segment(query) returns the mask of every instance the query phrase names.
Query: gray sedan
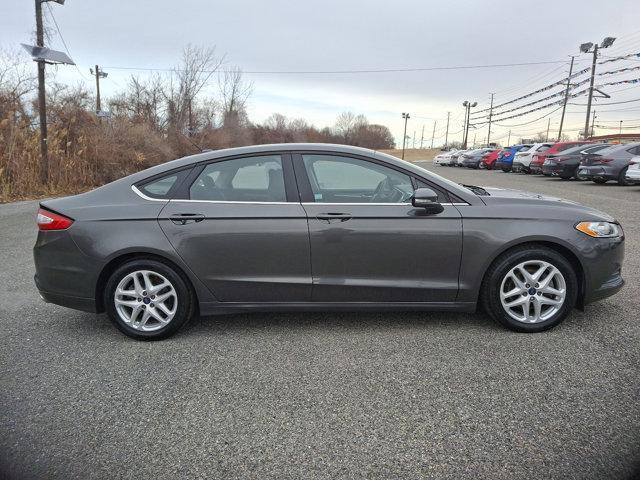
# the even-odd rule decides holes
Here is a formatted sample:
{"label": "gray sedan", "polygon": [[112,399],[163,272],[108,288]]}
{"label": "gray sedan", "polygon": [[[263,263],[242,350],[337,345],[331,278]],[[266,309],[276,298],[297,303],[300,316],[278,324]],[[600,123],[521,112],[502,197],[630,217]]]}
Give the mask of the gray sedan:
{"label": "gray sedan", "polygon": [[626,180],[626,173],[633,157],[640,154],[640,142],[620,145],[613,145],[605,149],[597,151],[594,155],[590,155],[580,162],[577,174],[578,178],[592,181],[601,184],[611,180],[617,181],[619,185],[627,186],[633,183]]}
{"label": "gray sedan", "polygon": [[256,146],[202,153],[157,166],[80,195],[43,201],[38,216],[39,233],[34,250],[37,288],[46,301],[90,312],[106,312],[118,329],[137,339],[158,339],[170,336],[193,316],[248,311],[327,310],[451,310],[472,312],[480,305],[497,321],[515,331],[538,332],[557,325],[574,309],[616,293],[622,286],[623,230],[616,220],[605,213],[568,201],[525,192],[455,184],[421,168],[382,153],[359,148],[324,144],[284,144]]}

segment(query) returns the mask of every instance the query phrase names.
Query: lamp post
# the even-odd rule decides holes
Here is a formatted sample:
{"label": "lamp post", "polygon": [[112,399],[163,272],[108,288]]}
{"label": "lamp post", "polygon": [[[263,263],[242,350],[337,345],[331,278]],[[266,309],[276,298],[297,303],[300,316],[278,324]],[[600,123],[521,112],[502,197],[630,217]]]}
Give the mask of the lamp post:
{"label": "lamp post", "polygon": [[584,132],[583,131],[585,140],[589,133],[589,125],[594,86],[595,72],[598,52],[599,48],[609,48],[614,42],[616,37],[605,37],[599,46],[591,42],[581,44],[579,48],[581,53],[592,53],[593,55],[589,90],[585,123]]}
{"label": "lamp post", "polygon": [[477,106],[477,102],[472,102],[465,100],[462,104],[465,108],[465,124],[462,149],[464,150],[467,149],[468,133],[469,129],[470,117],[470,108]]}
{"label": "lamp post", "polygon": [[406,134],[407,124],[409,117],[410,119],[410,114],[408,113],[404,113],[403,111],[402,116],[403,120],[404,118],[404,129],[403,138],[402,155],[402,159],[404,159],[405,155]]}

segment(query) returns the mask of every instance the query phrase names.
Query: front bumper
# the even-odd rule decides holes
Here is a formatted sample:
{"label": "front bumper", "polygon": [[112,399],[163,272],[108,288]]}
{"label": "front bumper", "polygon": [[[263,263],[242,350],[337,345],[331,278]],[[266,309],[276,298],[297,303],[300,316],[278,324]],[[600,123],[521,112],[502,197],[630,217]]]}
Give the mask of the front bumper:
{"label": "front bumper", "polygon": [[611,239],[599,239],[587,237],[579,247],[584,258],[583,262],[585,275],[583,304],[588,304],[615,294],[624,286],[624,280],[621,273],[624,256],[624,237]]}

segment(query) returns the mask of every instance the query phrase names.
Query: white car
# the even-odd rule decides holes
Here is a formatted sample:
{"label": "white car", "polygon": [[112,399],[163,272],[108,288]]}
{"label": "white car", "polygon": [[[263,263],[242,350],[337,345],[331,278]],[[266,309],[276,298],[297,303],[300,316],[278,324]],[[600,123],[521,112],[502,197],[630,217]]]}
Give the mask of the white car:
{"label": "white car", "polygon": [[530,164],[533,158],[534,154],[542,152],[550,148],[554,143],[535,143],[529,149],[524,148],[517,152],[513,161],[512,168],[512,172],[523,172],[528,173]]}
{"label": "white car", "polygon": [[640,156],[635,156],[631,158],[629,166],[625,175],[625,181],[635,183],[640,183]]}
{"label": "white car", "polygon": [[455,149],[454,149],[438,154],[434,159],[434,164],[439,165],[444,165],[449,166],[450,164],[452,155],[456,153],[459,150]]}

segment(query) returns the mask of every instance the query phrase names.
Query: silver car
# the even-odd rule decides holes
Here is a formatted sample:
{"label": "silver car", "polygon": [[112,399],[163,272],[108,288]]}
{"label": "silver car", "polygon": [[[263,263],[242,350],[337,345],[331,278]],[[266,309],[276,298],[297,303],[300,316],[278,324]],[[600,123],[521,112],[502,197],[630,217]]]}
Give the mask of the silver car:
{"label": "silver car", "polygon": [[602,184],[612,180],[618,182],[619,185],[629,185],[626,179],[626,174],[632,158],[636,156],[640,155],[640,142],[620,145],[613,145],[608,148],[600,150],[581,161],[577,174],[580,179],[592,180],[593,182]]}
{"label": "silver car", "polygon": [[629,166],[625,175],[625,179],[626,179],[628,183],[636,184],[640,183],[640,156],[636,156],[631,158]]}

